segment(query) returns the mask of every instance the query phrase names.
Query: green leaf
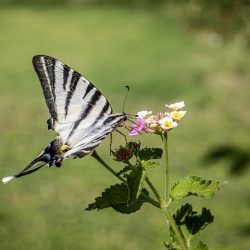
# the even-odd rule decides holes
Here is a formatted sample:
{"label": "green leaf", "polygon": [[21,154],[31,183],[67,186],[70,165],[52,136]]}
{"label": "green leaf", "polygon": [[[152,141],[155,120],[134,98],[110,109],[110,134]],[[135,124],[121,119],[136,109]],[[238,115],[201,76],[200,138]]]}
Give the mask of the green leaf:
{"label": "green leaf", "polygon": [[177,202],[185,197],[192,195],[202,197],[208,198],[212,197],[215,193],[217,191],[225,184],[219,181],[207,180],[202,179],[201,177],[191,175],[183,179],[177,181],[171,189],[171,190],[170,194],[172,199]]}
{"label": "green leaf", "polygon": [[136,201],[140,195],[142,190],[143,183],[145,179],[146,175],[146,172],[144,168],[140,166],[136,166],[136,168],[127,176],[127,180],[129,193],[129,203],[132,203]]}
{"label": "green leaf", "polygon": [[131,170],[131,167],[129,166],[125,166],[123,169],[118,172],[117,171],[117,175],[122,175],[126,173]]}
{"label": "green leaf", "polygon": [[209,209],[203,208],[201,214],[198,215],[197,212],[193,211],[192,209],[192,205],[188,203],[184,205],[183,205],[178,209],[174,215],[174,219],[175,219],[177,225],[181,225],[185,224],[186,227],[191,234],[195,234],[204,229],[208,224],[212,223],[214,218],[211,213]]}
{"label": "green leaf", "polygon": [[110,204],[102,197],[96,197],[95,200],[95,202],[88,205],[88,207],[84,210],[90,211],[95,209],[99,210],[110,207]]}
{"label": "green leaf", "polygon": [[176,249],[173,245],[172,243],[164,242],[163,241],[163,245],[167,248],[165,249],[172,250],[176,250]]}
{"label": "green leaf", "polygon": [[146,170],[152,168],[153,168],[159,165],[159,163],[157,162],[150,161],[146,161],[142,160],[141,163],[142,167]]}
{"label": "green leaf", "polygon": [[86,209],[88,211],[95,209],[99,210],[104,208],[111,207],[116,211],[121,213],[128,214],[138,211],[141,207],[143,203],[147,201],[147,198],[149,194],[147,190],[146,189],[142,189],[141,194],[138,198],[137,201],[131,204],[128,203],[128,193],[129,195],[127,186],[124,183],[120,184],[116,184],[111,186],[104,191],[101,196],[96,198],[94,203],[90,204]]}
{"label": "green leaf", "polygon": [[209,209],[203,208],[201,214],[197,214],[196,212],[193,212],[192,216],[187,216],[185,222],[188,229],[190,233],[195,234],[202,230],[209,224],[213,222],[214,218],[211,213]]}
{"label": "green leaf", "polygon": [[[197,212],[192,210],[193,209],[191,204],[187,204],[183,205],[177,210],[173,216],[175,221],[181,232],[185,240],[189,250],[206,250],[208,249],[207,245],[200,240],[200,231],[204,229],[207,225],[213,222],[213,217],[208,209],[204,208],[202,210],[201,214],[197,214]],[[180,245],[176,236],[172,228],[170,228],[170,236],[172,241],[175,248],[176,249],[180,249]]]}
{"label": "green leaf", "polygon": [[161,148],[144,148],[138,151],[138,155],[141,161],[142,160],[147,161],[147,160],[154,159],[160,159],[162,157],[163,151]]}

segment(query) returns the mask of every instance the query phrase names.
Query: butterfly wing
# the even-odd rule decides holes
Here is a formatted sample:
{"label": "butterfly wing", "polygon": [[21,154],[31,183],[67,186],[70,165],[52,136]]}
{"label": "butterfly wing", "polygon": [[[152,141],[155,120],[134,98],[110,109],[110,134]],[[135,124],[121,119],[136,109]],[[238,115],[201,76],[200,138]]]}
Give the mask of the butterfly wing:
{"label": "butterfly wing", "polygon": [[58,60],[49,56],[43,56],[40,55],[33,57],[33,64],[41,84],[46,102],[51,116],[48,122],[49,127],[58,132],[64,143],[73,148],[64,155],[65,158],[72,156],[76,156],[81,157],[93,150],[106,136],[109,133],[122,121],[124,120],[124,114],[112,114],[112,109],[106,98],[102,95],[100,91],[95,88],[92,83],[82,76],[76,71]]}

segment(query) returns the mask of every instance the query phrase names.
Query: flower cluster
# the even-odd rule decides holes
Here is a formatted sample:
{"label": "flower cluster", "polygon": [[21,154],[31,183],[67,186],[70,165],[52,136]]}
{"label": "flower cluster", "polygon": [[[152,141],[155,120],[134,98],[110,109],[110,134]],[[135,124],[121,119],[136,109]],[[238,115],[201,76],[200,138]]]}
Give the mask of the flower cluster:
{"label": "flower cluster", "polygon": [[184,102],[182,101],[169,105],[165,105],[167,109],[165,113],[152,114],[152,111],[142,111],[137,113],[137,120],[135,124],[133,124],[132,128],[129,134],[131,136],[136,135],[141,131],[154,133],[159,134],[166,133],[170,130],[178,126],[179,121],[183,118],[186,113],[186,111],[182,110],[185,106]]}

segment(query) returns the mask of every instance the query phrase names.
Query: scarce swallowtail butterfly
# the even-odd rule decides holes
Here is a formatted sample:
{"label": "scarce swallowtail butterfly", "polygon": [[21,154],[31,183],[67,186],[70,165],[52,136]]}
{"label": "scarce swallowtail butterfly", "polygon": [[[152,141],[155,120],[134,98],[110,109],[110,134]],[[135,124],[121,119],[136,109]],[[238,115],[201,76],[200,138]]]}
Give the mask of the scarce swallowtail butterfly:
{"label": "scarce swallowtail butterfly", "polygon": [[72,158],[81,158],[95,150],[95,149],[105,137],[115,129],[123,124],[127,117],[125,113],[113,113],[109,103],[99,90],[95,88],[91,82],[71,68],[53,57],[42,55],[33,56],[33,64],[41,84],[48,109],[51,116],[48,122],[48,129],[52,129],[59,134],[39,155],[18,174],[1,179],[5,183],[13,179],[30,174],[38,170],[44,166],[55,166],[59,167],[65,159]]}

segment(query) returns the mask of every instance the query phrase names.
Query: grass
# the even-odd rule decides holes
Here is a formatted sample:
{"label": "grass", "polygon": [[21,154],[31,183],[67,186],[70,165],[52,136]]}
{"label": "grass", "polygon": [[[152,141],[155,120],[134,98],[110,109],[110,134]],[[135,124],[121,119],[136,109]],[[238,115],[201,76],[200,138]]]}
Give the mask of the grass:
{"label": "grass", "polygon": [[[185,25],[185,19],[173,9],[167,8],[149,10],[145,9],[115,8],[110,7],[76,8],[70,6],[49,8],[21,7],[2,7],[0,11],[0,45],[1,51],[0,70],[1,104],[0,176],[10,175],[19,171],[53,139],[54,134],[46,130],[47,110],[38,81],[31,64],[32,55],[45,54],[55,56],[70,65],[91,80],[104,94],[109,100],[115,111],[120,112],[122,108],[125,84],[129,84],[131,89],[126,107],[127,112],[132,113],[146,109],[160,111],[166,103],[182,100],[186,101],[188,114],[179,128],[172,132],[169,139],[171,172],[172,179],[186,176],[189,172],[209,178],[227,180],[229,184],[211,200],[192,199],[198,208],[205,206],[210,207],[215,217],[215,223],[207,228],[202,237],[209,245],[211,249],[250,249],[250,244],[247,234],[247,227],[250,223],[249,202],[249,171],[237,178],[227,174],[227,162],[218,162],[213,166],[204,164],[203,157],[214,145],[229,144],[249,148],[249,77],[250,60],[239,39],[219,47],[208,46],[209,32],[195,33]],[[128,250],[161,248],[159,243],[167,238],[164,216],[147,204],[139,213],[128,216],[117,214],[111,210],[88,213],[82,210],[114,180],[94,159],[87,157],[85,159],[66,161],[61,169],[54,168],[42,170],[38,173],[6,185],[0,185],[0,248],[8,250],[15,249],[105,249],[124,249]],[[110,162],[109,152],[105,149],[109,143],[107,139],[98,149],[104,158]],[[158,144],[157,137],[150,135],[139,138],[147,145]],[[156,174],[152,173],[152,178],[160,187],[162,169]],[[120,142],[119,135],[115,135],[116,143]]]}

